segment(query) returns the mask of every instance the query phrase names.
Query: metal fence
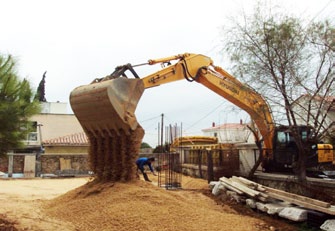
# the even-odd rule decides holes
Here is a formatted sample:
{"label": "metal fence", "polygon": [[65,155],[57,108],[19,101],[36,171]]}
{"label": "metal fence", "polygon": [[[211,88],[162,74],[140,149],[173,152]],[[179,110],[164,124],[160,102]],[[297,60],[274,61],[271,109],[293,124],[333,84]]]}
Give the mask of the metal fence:
{"label": "metal fence", "polygon": [[184,150],[184,164],[194,165],[198,166],[199,177],[208,179],[208,181],[215,180],[222,176],[232,176],[239,168],[239,150],[232,148],[223,148],[221,149],[192,149]]}

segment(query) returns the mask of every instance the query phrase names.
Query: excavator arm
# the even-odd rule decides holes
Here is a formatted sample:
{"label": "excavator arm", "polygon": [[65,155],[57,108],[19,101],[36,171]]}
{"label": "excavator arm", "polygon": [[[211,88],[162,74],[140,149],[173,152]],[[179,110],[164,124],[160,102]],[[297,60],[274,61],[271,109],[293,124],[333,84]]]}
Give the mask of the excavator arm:
{"label": "excavator arm", "polygon": [[[119,168],[128,163],[131,158],[129,152],[134,152],[139,149],[140,144],[144,134],[143,130],[137,121],[134,113],[138,102],[145,89],[185,79],[191,82],[198,82],[247,112],[255,123],[264,143],[264,147],[271,155],[272,145],[272,140],[275,129],[270,109],[263,97],[248,86],[242,83],[221,68],[214,65],[212,59],[203,55],[186,53],[165,58],[150,60],[146,63],[140,65],[151,65],[160,64],[164,67],[160,70],[142,78],[137,74],[133,68],[137,66],[133,66],[129,64],[117,67],[112,74],[100,79],[95,79],[91,84],[79,87],[73,90],[70,95],[70,100],[71,106],[76,116],[81,124],[91,143],[91,148],[89,152],[92,170],[95,171],[100,179],[113,180],[131,179],[131,173],[125,173],[118,175],[108,168],[109,165]],[[128,78],[125,71],[129,71],[133,74],[134,78]],[[125,156],[128,156],[125,161]]]}
{"label": "excavator arm", "polygon": [[208,57],[198,54],[187,54],[178,55],[162,59],[152,60],[148,60],[150,65],[169,62],[176,59],[178,61],[173,65],[168,66],[162,70],[142,78],[145,88],[149,88],[171,82],[181,80],[195,81],[205,86],[216,93],[248,113],[257,126],[257,128],[262,137],[264,144],[264,149],[268,149],[270,154],[273,147],[272,141],[275,129],[270,109],[267,103],[260,94],[259,94],[250,87],[237,80],[237,79],[221,68],[213,65],[213,61]]}

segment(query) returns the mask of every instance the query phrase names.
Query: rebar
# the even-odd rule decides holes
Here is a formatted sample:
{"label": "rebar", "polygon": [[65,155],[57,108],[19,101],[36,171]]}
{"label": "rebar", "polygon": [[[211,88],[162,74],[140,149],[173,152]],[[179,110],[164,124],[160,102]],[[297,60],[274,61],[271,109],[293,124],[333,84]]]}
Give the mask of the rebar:
{"label": "rebar", "polygon": [[158,155],[158,165],[159,169],[158,174],[158,185],[159,187],[163,187],[166,189],[181,189],[182,187],[181,181],[182,179],[182,168],[180,158],[180,154],[178,153],[162,153]]}

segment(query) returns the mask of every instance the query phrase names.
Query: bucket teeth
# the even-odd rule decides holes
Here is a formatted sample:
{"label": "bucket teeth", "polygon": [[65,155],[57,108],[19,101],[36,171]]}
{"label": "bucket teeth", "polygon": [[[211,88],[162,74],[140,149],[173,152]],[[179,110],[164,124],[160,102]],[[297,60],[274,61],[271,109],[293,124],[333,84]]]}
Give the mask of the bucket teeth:
{"label": "bucket teeth", "polygon": [[144,85],[142,79],[130,79],[122,77],[111,80],[109,80],[78,87],[71,92],[70,97],[70,103],[73,111],[78,120],[89,139],[90,144],[89,155],[89,160],[92,172],[94,171],[98,179],[103,180],[123,181],[131,180],[136,177],[136,172],[131,170],[136,160],[144,133],[143,129],[138,123],[136,119],[135,112],[138,102],[144,91]]}

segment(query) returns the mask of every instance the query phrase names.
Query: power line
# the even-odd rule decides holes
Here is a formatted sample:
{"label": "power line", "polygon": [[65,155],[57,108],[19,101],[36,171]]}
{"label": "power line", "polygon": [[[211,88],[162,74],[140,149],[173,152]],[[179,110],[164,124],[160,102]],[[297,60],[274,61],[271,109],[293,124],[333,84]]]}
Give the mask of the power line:
{"label": "power line", "polygon": [[323,8],[318,12],[316,14],[310,21],[308,24],[311,24],[314,20],[314,19],[320,15],[329,5],[332,1],[335,1],[333,0],[329,0]]}
{"label": "power line", "polygon": [[157,116],[147,119],[140,121],[140,123],[146,122],[149,121],[154,120],[161,117],[161,115]]}
{"label": "power line", "polygon": [[191,128],[207,117],[213,113],[220,107],[225,103],[227,102],[225,101],[224,101],[221,103],[211,111],[208,113],[203,117],[199,119],[199,120],[192,124],[188,127],[184,130],[187,130]]}

